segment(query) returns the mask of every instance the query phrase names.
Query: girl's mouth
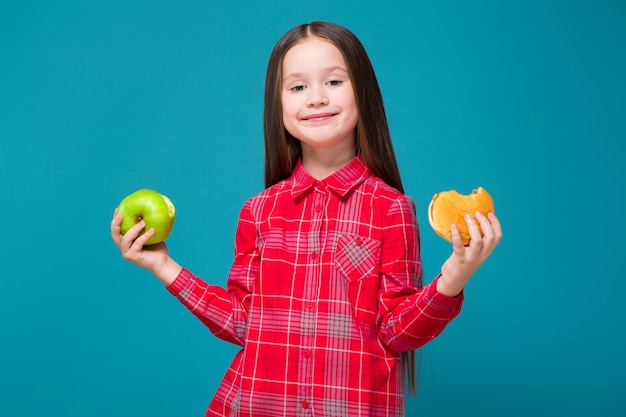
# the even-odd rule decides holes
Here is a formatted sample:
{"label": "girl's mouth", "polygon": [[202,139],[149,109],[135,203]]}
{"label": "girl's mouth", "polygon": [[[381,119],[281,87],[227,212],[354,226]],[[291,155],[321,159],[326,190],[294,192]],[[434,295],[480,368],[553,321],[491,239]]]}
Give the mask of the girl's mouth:
{"label": "girl's mouth", "polygon": [[308,115],[301,119],[305,121],[309,121],[313,122],[326,120],[336,115],[336,113],[316,113],[318,114],[314,114]]}

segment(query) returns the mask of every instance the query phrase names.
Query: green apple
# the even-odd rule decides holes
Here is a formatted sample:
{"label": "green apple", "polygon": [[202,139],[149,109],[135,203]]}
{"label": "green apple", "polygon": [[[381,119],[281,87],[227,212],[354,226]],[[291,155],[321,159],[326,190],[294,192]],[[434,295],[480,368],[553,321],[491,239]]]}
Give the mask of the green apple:
{"label": "green apple", "polygon": [[125,234],[129,229],[142,220],[145,220],[145,228],[140,235],[151,228],[155,228],[155,233],[146,243],[146,245],[151,245],[159,243],[165,240],[172,230],[175,218],[175,208],[169,198],[153,190],[147,189],[140,189],[124,198],[120,203],[117,209],[117,213],[122,215],[123,219],[121,225],[121,233]]}

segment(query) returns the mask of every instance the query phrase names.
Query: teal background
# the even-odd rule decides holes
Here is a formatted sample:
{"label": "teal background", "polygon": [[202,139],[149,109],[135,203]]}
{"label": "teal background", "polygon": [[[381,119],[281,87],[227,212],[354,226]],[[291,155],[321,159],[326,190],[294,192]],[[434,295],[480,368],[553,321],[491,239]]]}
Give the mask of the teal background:
{"label": "teal background", "polygon": [[274,42],[293,25],[319,19],[334,21],[351,29],[364,42],[379,78],[406,191],[416,200],[422,231],[422,253],[427,282],[435,276],[451,248],[429,228],[425,209],[434,193],[451,188],[466,193],[480,184],[492,194],[505,234],[500,246],[468,285],[463,313],[424,351],[419,397],[408,399],[408,416],[626,416],[626,368],[624,332],[624,156],[621,143],[626,139],[626,6],[622,1],[446,1],[436,2],[312,1],[222,2],[200,1],[3,1],[0,5],[0,212],[3,227],[0,272],[0,416],[201,416],[237,348],[215,338],[148,273],[123,260],[108,236],[113,209],[124,196],[139,188],[153,188],[171,197],[179,213],[168,244],[172,256],[211,283],[223,284],[232,259],[233,236],[240,205],[263,187],[262,107],[265,66]]}

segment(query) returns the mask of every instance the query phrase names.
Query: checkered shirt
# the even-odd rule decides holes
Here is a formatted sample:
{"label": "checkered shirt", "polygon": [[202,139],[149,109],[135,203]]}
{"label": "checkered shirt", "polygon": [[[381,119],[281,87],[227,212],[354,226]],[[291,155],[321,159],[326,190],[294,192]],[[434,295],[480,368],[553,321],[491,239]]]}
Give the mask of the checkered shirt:
{"label": "checkered shirt", "polygon": [[372,174],[357,156],[347,165],[323,181],[316,180],[298,163],[291,176],[248,200],[241,210],[235,238],[235,257],[225,288],[208,284],[185,268],[168,289],[218,337],[241,346],[209,406],[206,416],[404,416],[404,374],[400,353],[418,348],[435,338],[460,311],[463,297],[448,297],[436,292],[436,279],[423,288],[419,248],[419,233],[413,201]]}

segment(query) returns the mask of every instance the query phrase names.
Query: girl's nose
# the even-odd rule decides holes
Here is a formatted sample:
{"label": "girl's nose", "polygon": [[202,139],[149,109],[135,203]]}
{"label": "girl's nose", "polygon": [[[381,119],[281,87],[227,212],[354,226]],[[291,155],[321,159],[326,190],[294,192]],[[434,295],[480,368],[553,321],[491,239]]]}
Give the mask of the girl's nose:
{"label": "girl's nose", "polygon": [[314,89],[316,90],[311,90],[311,93],[308,98],[307,103],[308,106],[315,107],[328,104],[328,98],[324,93],[324,92],[318,89]]}

